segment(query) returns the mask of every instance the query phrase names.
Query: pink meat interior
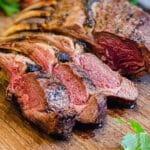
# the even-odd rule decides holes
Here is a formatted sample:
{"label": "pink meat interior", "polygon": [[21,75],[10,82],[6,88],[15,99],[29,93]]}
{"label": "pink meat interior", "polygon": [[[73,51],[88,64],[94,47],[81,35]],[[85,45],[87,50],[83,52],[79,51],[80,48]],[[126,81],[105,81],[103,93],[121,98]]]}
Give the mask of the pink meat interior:
{"label": "pink meat interior", "polygon": [[100,60],[95,56],[91,54],[85,53],[87,54],[78,55],[75,59],[76,63],[81,66],[90,77],[96,86],[101,89],[102,88],[115,88],[119,86],[120,85],[119,74],[114,72]]}
{"label": "pink meat interior", "polygon": [[53,72],[54,74],[57,78],[58,79],[66,86],[68,93],[70,97],[71,102],[74,104],[78,105],[85,104],[88,98],[88,94],[87,93],[86,88],[82,80],[76,75],[75,75],[69,65],[62,64],[58,64],[60,65],[55,66]]}
{"label": "pink meat interior", "polygon": [[109,65],[112,69],[118,71],[122,74],[126,74],[131,75],[141,70],[142,69],[144,69],[145,65],[144,59],[136,43],[132,41],[124,40],[116,36],[107,33],[103,33],[97,33],[95,36],[95,40],[100,47],[96,51],[96,52],[98,55],[98,57],[102,56],[97,53],[103,52],[105,57],[104,62]]}

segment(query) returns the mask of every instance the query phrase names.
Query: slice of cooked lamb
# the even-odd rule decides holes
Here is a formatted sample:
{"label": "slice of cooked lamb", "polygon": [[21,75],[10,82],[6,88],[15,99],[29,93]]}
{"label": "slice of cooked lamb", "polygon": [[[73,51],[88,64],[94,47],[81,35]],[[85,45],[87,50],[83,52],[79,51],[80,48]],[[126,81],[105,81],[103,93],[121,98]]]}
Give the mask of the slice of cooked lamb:
{"label": "slice of cooked lamb", "polygon": [[106,99],[104,95],[99,92],[98,92],[96,87],[88,76],[81,67],[75,65],[71,63],[64,63],[66,64],[61,63],[60,64],[56,64],[54,68],[53,69],[53,75],[56,76],[57,79],[66,86],[67,91],[70,98],[71,103],[72,107],[76,110],[77,114],[77,119],[80,123],[93,124],[99,124],[103,123],[103,121],[106,115],[107,106],[106,103]]}
{"label": "slice of cooked lamb", "polygon": [[56,62],[57,61],[55,56],[55,52],[53,47],[43,43],[33,43],[26,41],[22,42],[7,43],[7,42],[3,44],[3,43],[0,44],[0,48],[3,49],[7,49],[20,52],[28,56],[29,57],[43,68],[43,70],[48,71],[46,72],[51,73],[52,67]]}
{"label": "slice of cooked lamb", "polygon": [[76,114],[75,110],[70,107],[70,103],[68,95],[65,86],[53,78],[51,78],[46,74],[38,72],[26,73],[29,64],[36,65],[26,57],[20,55],[8,54],[0,53],[0,66],[8,73],[10,81],[8,88],[8,91],[14,95],[17,99],[17,101],[19,104],[23,114],[27,119],[44,130],[46,133],[51,134],[56,134],[61,135],[65,137],[69,137],[72,131],[72,129],[75,123],[75,118]]}
{"label": "slice of cooked lamb", "polygon": [[94,55],[89,53],[83,53],[85,54],[78,55],[74,58],[74,62],[82,68],[88,74],[90,78],[96,86],[100,92],[106,95],[108,96],[106,97],[111,97],[115,99],[120,99],[124,104],[128,103],[131,104],[135,103],[136,100],[138,96],[138,91],[134,83],[125,78],[120,76],[120,74],[114,71],[113,71],[106,65]]}

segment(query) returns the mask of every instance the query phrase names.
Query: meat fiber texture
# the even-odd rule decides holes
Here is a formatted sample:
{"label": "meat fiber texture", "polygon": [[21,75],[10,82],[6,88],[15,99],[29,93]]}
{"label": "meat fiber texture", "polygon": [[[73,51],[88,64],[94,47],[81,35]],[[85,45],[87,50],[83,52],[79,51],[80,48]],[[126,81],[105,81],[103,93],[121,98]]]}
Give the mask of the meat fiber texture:
{"label": "meat fiber texture", "polygon": [[52,1],[40,1],[28,7],[20,13],[14,22],[14,25],[7,30],[3,35],[7,37],[14,34],[19,32],[30,31],[55,32],[63,35],[63,34],[85,42],[91,47],[91,52],[95,53],[101,60],[110,66],[113,70],[118,71],[122,74],[128,76],[140,76],[149,73],[150,53],[149,54],[150,46],[149,40],[150,30],[149,26],[150,24],[150,16],[145,12],[139,8],[131,4],[126,0],[91,0],[86,1],[82,0],[72,0],[68,1],[64,0],[60,1],[54,0]]}

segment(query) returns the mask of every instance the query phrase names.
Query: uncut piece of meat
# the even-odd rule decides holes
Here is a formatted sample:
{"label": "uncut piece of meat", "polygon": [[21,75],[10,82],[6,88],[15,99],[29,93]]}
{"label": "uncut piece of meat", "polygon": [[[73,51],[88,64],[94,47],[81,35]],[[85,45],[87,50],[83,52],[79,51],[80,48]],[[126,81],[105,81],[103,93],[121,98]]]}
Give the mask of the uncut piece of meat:
{"label": "uncut piece of meat", "polygon": [[[149,52],[150,46],[149,41],[150,28],[149,30],[150,19],[149,15],[139,8],[131,4],[126,0],[101,0],[103,1],[95,0],[91,1],[89,0],[85,1],[79,0],[71,0],[69,1],[63,0],[61,1],[55,1],[55,6],[51,6],[51,3],[48,2],[50,6],[44,6],[40,2],[35,4],[31,6],[20,14],[15,24],[4,33],[5,36],[12,34],[19,31],[44,31],[57,32],[71,36],[84,41],[88,43],[92,48],[91,52],[93,52],[114,70],[118,70],[121,74],[129,76],[137,76],[142,75],[149,72],[149,60],[150,56]],[[43,10],[43,8],[48,9],[49,7],[51,14],[47,18],[46,14],[44,17],[33,17],[30,15],[30,11],[36,12],[37,11]],[[31,16],[27,18],[24,16]],[[24,12],[28,14],[24,15]]]}

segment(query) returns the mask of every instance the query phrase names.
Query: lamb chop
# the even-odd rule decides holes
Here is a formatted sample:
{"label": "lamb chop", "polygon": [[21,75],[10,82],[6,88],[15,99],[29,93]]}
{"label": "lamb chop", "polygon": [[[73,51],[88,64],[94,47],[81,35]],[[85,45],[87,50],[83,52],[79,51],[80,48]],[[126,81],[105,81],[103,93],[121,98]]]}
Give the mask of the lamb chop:
{"label": "lamb chop", "polygon": [[[67,95],[65,86],[56,80],[52,78],[51,78],[46,74],[39,72],[30,72],[26,73],[26,70],[30,71],[34,71],[35,69],[40,67],[33,67],[34,66],[36,66],[33,62],[26,57],[20,55],[10,54],[6,54],[0,53],[0,66],[8,73],[10,81],[7,91],[10,93],[8,94],[10,97],[10,94],[15,96],[16,97],[21,109],[23,114],[28,120],[37,125],[45,131],[46,133],[51,134],[57,134],[61,135],[66,138],[70,136],[72,131],[73,126],[75,125],[75,121],[76,111],[70,107],[70,104],[68,95]],[[32,69],[29,69],[31,66],[32,65]]]}
{"label": "lamb chop", "polygon": [[[5,32],[5,36],[12,34],[16,32],[27,31],[40,31],[38,30],[46,31],[57,32],[71,36],[77,39],[82,40],[87,43],[92,47],[92,51],[107,64],[114,70],[118,71],[124,75],[141,75],[149,72],[149,48],[149,32],[150,34],[149,25],[150,19],[149,15],[141,10],[141,9],[134,6],[125,0],[106,0],[98,1],[100,0],[88,1],[90,0],[84,1],[79,0],[75,1],[73,0],[67,1],[64,0],[60,1],[55,1],[55,6],[52,7],[50,1],[44,8],[52,8],[54,9],[50,16],[50,17],[39,18],[40,22],[36,21],[37,17],[35,18],[31,16],[30,19],[26,19],[22,12],[19,18],[13,26]],[[36,12],[42,9],[43,3],[39,2],[29,7],[31,8],[24,10],[27,14],[31,11]]]}

